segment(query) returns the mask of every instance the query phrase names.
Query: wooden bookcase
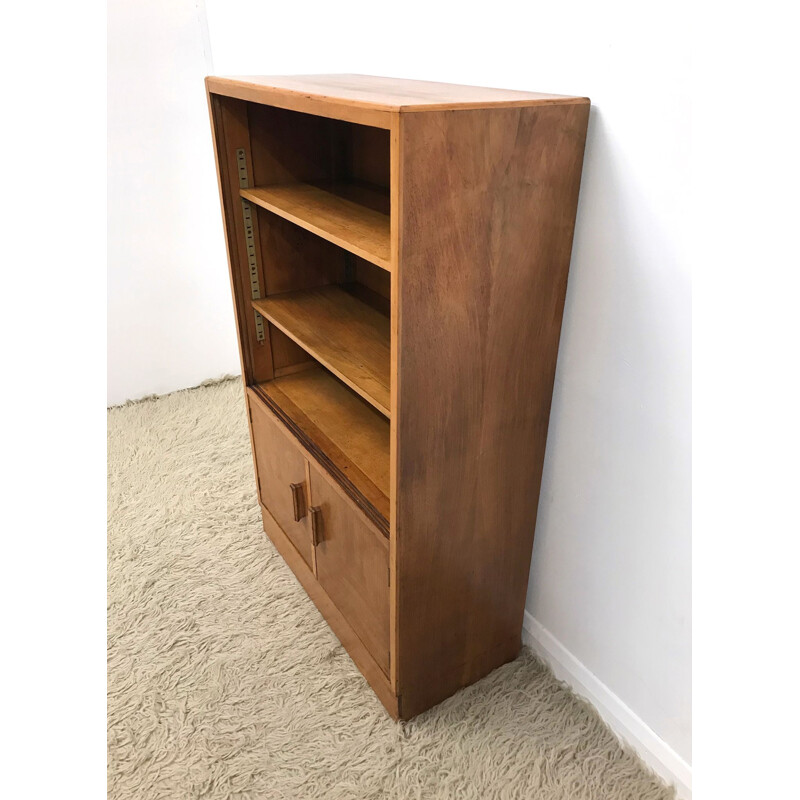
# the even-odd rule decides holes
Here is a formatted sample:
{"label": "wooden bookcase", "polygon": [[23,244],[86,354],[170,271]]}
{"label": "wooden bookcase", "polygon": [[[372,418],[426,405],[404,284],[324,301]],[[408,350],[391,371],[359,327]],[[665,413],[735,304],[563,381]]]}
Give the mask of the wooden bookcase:
{"label": "wooden bookcase", "polygon": [[353,75],[206,79],[257,483],[265,530],[393,718],[411,718],[518,655],[589,109],[589,99]]}

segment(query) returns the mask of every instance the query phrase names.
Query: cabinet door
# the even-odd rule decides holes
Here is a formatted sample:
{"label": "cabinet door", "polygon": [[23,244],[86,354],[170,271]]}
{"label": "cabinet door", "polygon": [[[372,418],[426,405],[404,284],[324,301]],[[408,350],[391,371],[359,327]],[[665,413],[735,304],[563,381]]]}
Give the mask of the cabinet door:
{"label": "cabinet door", "polygon": [[308,509],[308,494],[306,482],[306,466],[304,457],[284,432],[279,429],[280,423],[256,401],[249,400],[250,406],[260,502],[267,508],[294,545],[308,565],[312,568],[312,543]]}
{"label": "cabinet door", "polygon": [[389,586],[388,541],[336,492],[321,471],[311,463],[311,515],[316,541],[317,578],[323,588],[385,673],[389,674]]}

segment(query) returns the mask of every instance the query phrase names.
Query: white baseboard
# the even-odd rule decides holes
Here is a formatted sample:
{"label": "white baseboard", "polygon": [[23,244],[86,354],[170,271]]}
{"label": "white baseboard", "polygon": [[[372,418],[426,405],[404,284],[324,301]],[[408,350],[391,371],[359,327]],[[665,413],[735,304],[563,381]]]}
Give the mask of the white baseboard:
{"label": "white baseboard", "polygon": [[677,797],[687,800],[691,799],[692,768],[667,744],[661,739],[618,697],[591,672],[546,629],[526,611],[524,617],[522,637],[523,643],[527,645],[548,664],[557,678],[568,684],[576,694],[589,701],[616,736],[632,748],[652,770],[668,783],[676,786]]}

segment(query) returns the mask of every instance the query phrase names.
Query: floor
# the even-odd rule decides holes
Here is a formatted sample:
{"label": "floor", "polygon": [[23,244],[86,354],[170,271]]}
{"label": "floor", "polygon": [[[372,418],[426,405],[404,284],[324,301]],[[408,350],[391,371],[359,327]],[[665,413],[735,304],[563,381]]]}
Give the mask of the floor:
{"label": "floor", "polygon": [[169,798],[287,798],[359,798],[494,800],[664,800],[673,796],[632,753],[623,749],[590,707],[570,693],[526,648],[515,661],[405,725],[391,720],[262,531],[240,382],[237,378],[115,408],[108,411],[109,471],[109,534],[108,543],[109,797],[113,800]]}

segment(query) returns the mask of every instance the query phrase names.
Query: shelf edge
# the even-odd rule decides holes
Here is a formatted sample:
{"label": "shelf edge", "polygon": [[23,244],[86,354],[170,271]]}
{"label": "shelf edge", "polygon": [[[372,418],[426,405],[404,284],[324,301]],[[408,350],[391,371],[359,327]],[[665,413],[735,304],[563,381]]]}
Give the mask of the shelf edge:
{"label": "shelf edge", "polygon": [[314,234],[371,263],[388,272],[392,271],[391,257],[385,258],[350,242],[344,238],[328,231],[309,221],[290,212],[278,205],[263,199],[256,194],[255,190],[269,187],[253,187],[249,188],[242,188],[239,193],[242,198]]}

